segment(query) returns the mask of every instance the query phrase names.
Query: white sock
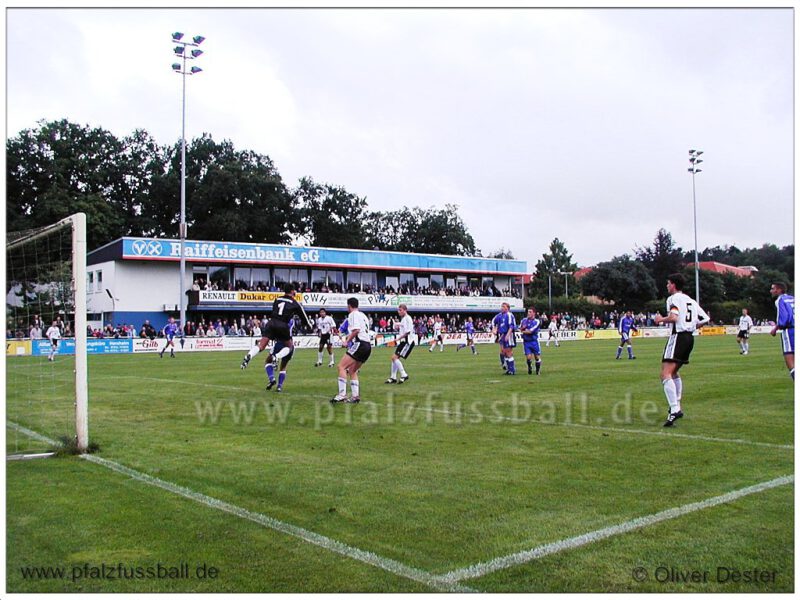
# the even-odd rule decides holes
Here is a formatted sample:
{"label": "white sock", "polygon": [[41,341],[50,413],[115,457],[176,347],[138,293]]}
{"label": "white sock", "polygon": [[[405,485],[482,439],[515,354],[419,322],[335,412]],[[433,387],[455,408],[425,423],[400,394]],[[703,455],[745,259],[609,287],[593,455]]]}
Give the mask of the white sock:
{"label": "white sock", "polygon": [[254,345],[250,350],[248,353],[248,355],[251,359],[255,357],[260,351],[258,345]]}
{"label": "white sock", "polygon": [[347,380],[344,378],[339,377],[338,380],[338,384],[339,396],[343,396],[342,397],[346,395],[346,388]]}
{"label": "white sock", "polygon": [[678,412],[679,408],[679,404],[677,398],[676,387],[673,378],[669,378],[662,381],[663,386],[666,397],[670,408],[670,412],[673,413]]}
{"label": "white sock", "polygon": [[745,349],[744,347],[745,352],[749,352],[749,342],[745,342]]}
{"label": "white sock", "polygon": [[396,379],[397,367],[397,362],[396,360],[392,360],[391,369],[391,373],[390,378],[392,379]]}
{"label": "white sock", "polygon": [[320,350],[320,352],[318,352],[318,363],[321,364],[323,359],[323,354]]}
{"label": "white sock", "polygon": [[680,411],[681,410],[682,390],[682,379],[679,377],[674,377],[673,381],[675,385],[676,392],[677,406],[677,410]]}
{"label": "white sock", "polygon": [[357,380],[351,380],[350,385],[351,383],[351,388],[352,396],[355,397],[359,397],[359,381]]}
{"label": "white sock", "polygon": [[330,359],[329,364],[332,365],[334,364],[334,354],[332,353],[328,356],[330,356]]}
{"label": "white sock", "polygon": [[395,368],[396,372],[398,372],[401,376],[406,378],[407,374],[400,359],[396,359],[394,362],[396,363]]}

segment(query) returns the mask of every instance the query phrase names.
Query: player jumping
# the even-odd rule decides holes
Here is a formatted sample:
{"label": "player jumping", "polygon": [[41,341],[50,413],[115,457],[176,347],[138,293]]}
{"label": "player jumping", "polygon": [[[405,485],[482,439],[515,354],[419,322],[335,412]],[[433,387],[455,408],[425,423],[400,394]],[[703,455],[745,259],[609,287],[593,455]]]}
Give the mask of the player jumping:
{"label": "player jumping", "polygon": [[[286,343],[277,340],[266,360],[265,369],[269,382],[266,388],[267,391],[271,390],[273,386],[277,385],[276,391],[281,393],[286,379],[286,370],[289,362],[293,356],[294,348],[293,342],[291,339]],[[275,356],[281,353],[285,348],[289,348],[288,354],[283,354],[280,360],[279,372],[277,383],[275,377],[275,367],[276,361]]]}
{"label": "player jumping", "polygon": [[[291,340],[291,332],[289,323],[293,315],[297,315],[305,327],[312,330],[313,326],[303,308],[295,299],[295,290],[292,284],[286,284],[284,288],[284,295],[276,298],[273,304],[271,317],[263,330],[261,339],[248,353],[243,359],[240,368],[246,369],[251,359],[261,351],[265,349],[271,340],[288,344]],[[289,345],[285,345],[280,351],[276,352],[274,358],[280,360],[294,349]]]}

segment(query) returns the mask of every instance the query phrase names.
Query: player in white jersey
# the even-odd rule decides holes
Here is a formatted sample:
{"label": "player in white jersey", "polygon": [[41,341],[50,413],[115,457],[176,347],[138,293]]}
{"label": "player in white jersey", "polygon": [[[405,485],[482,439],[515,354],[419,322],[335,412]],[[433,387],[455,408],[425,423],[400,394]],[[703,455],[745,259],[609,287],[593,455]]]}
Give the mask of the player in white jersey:
{"label": "player in white jersey", "polygon": [[438,343],[441,353],[444,349],[444,345],[443,341],[442,328],[443,324],[440,317],[438,316],[434,318],[433,329],[433,340],[429,348],[429,352],[433,352],[433,351]]}
{"label": "player in white jersey", "polygon": [[558,334],[558,327],[557,320],[555,315],[551,315],[549,324],[548,329],[548,338],[546,342],[546,347],[549,347],[551,339],[554,340],[556,347],[559,347]]}
{"label": "player in white jersey", "polygon": [[[368,318],[358,309],[359,303],[357,298],[352,297],[347,300],[349,314],[347,318],[348,324],[348,335],[343,345],[348,349],[338,365],[338,394],[331,399],[331,403],[345,402],[354,404],[360,402],[360,393],[358,373],[360,368],[368,359],[371,353],[371,349]],[[348,375],[349,374],[352,394],[350,398],[346,397]]]}
{"label": "player in white jersey", "polygon": [[672,427],[677,419],[684,417],[681,409],[682,385],[679,370],[684,364],[688,364],[694,341],[693,334],[695,330],[709,322],[710,318],[695,300],[682,292],[685,282],[683,275],[676,273],[668,276],[667,289],[669,295],[666,305],[668,313],[666,317],[656,315],[655,320],[656,324],[666,323],[671,324],[671,334],[666,345],[662,359],[661,379],[669,406],[669,413],[663,427]]}
{"label": "player in white jersey", "polygon": [[61,332],[58,326],[58,322],[54,320],[51,326],[47,331],[45,335],[50,342],[51,346],[48,358],[48,361],[54,361],[54,357],[57,351],[58,347],[59,340],[61,339]]}
{"label": "player in white jersey", "polygon": [[745,308],[742,309],[742,315],[739,320],[739,330],[737,334],[737,341],[740,347],[740,354],[745,355],[749,354],[749,334],[750,330],[753,326],[752,318],[748,314],[748,310]]}
{"label": "player in white jersey", "polygon": [[333,318],[327,314],[324,308],[319,311],[318,316],[315,321],[315,328],[320,338],[318,349],[318,357],[314,367],[322,366],[323,357],[323,348],[327,347],[327,351],[330,358],[328,367],[334,367],[334,358],[333,345],[331,339],[331,333],[336,330],[336,324]]}
{"label": "player in white jersey", "polygon": [[[407,306],[401,303],[398,307],[398,313],[400,317],[400,321],[398,333],[396,339],[395,351],[391,358],[391,376],[384,382],[388,384],[401,384],[409,378],[400,359],[404,360],[408,358],[413,350],[415,344],[409,337],[414,334],[414,327],[413,320],[407,312]],[[400,377],[397,376],[399,372]]]}

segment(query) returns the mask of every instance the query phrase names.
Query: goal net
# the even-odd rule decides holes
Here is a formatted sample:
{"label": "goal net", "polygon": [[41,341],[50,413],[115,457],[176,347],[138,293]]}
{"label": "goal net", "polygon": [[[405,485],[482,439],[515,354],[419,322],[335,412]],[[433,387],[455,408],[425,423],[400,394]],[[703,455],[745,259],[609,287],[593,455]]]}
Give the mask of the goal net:
{"label": "goal net", "polygon": [[83,452],[88,446],[87,390],[86,255],[86,217],[82,212],[49,226],[27,231],[7,233],[6,276],[6,457],[30,456],[50,451],[61,445]]}

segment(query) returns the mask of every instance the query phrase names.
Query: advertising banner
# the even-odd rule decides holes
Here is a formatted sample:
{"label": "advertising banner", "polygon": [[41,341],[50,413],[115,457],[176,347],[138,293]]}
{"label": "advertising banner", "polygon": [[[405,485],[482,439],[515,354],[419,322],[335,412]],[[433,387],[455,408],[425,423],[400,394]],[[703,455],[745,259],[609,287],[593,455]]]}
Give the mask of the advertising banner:
{"label": "advertising banner", "polygon": [[[346,310],[348,297],[356,297],[359,301],[359,309],[366,310],[387,307],[396,307],[403,302],[411,310],[445,311],[450,310],[470,310],[499,311],[501,303],[507,302],[513,310],[523,310],[522,299],[509,297],[413,295],[379,294],[343,294],[310,292],[296,294],[295,299],[309,309],[327,308]],[[283,292],[217,291],[199,291],[200,309],[204,304],[229,306],[263,304],[265,308],[270,307],[276,298],[282,296]]]}
{"label": "advertising banner", "polygon": [[705,336],[709,336],[726,335],[726,327],[713,327],[705,326],[699,329],[699,334]]}
{"label": "advertising banner", "polygon": [[[130,353],[133,349],[134,340],[130,338],[89,338],[87,341],[87,354],[107,354]],[[49,340],[45,339],[31,340],[31,354],[34,356],[49,356],[51,345]],[[75,342],[74,338],[64,338],[59,340],[57,353],[61,355],[70,355],[75,353]]]}
{"label": "advertising banner", "polygon": [[[36,339],[31,341],[31,356],[48,356],[51,349],[51,342],[47,339]],[[75,350],[75,340],[72,338],[59,339],[57,354],[67,355],[74,354]]]}
{"label": "advertising banner", "polygon": [[6,343],[6,352],[7,356],[22,356],[31,355],[31,340],[8,340]]}

